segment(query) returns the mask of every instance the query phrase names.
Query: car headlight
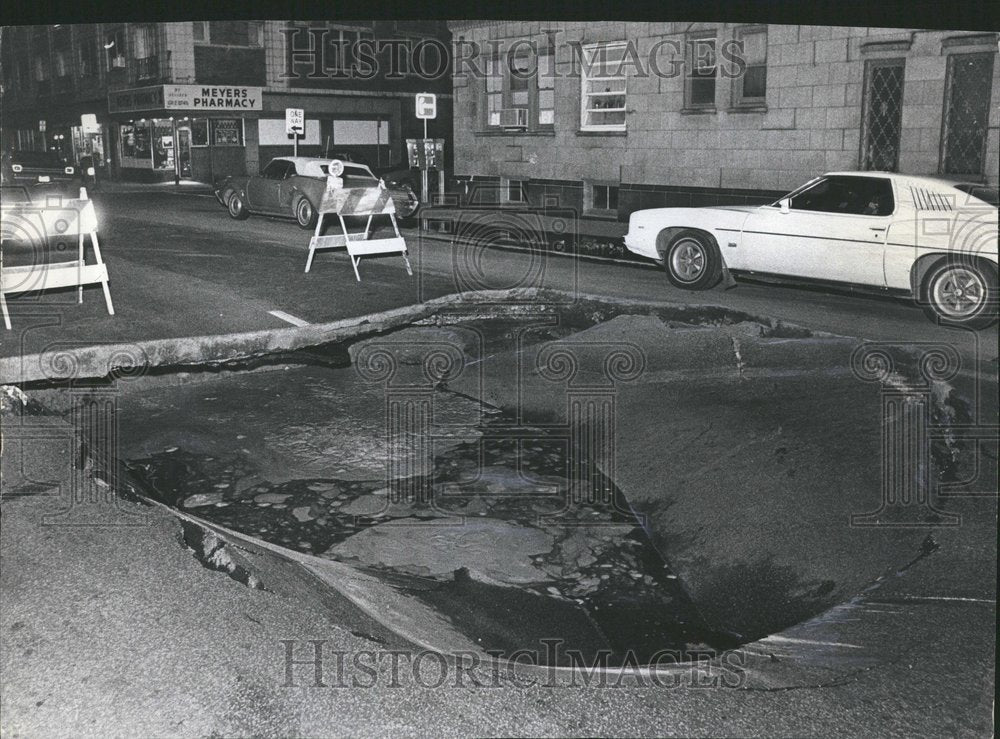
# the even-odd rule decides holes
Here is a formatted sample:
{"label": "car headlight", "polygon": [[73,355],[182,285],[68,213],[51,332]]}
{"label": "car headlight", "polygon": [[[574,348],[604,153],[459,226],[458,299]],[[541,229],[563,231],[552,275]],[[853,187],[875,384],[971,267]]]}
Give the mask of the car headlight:
{"label": "car headlight", "polygon": [[23,169],[22,165],[18,164],[13,164],[12,167],[12,171],[15,173],[19,173],[23,171]]}
{"label": "car headlight", "polygon": [[70,175],[74,174],[74,170],[75,171],[73,167],[65,167],[64,171],[66,175]]}
{"label": "car headlight", "polygon": [[92,177],[95,176],[96,172],[94,167],[88,167],[86,171],[87,175]]}

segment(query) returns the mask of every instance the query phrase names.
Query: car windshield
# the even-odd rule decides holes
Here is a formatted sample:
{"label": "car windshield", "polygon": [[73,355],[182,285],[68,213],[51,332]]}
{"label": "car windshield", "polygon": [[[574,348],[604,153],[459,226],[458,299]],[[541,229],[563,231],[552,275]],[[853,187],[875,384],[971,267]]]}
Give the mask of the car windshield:
{"label": "car windshield", "polygon": [[771,206],[778,207],[782,200],[791,199],[809,188],[822,179],[822,177],[816,177],[783,196],[771,204]]}
{"label": "car windshield", "polygon": [[17,152],[12,157],[12,162],[23,167],[36,168],[60,168],[64,166],[56,154],[51,152],[27,152]]}
{"label": "car windshield", "polygon": [[1000,190],[994,187],[990,187],[973,183],[961,183],[955,185],[955,188],[989,204],[996,207],[1000,202]]}

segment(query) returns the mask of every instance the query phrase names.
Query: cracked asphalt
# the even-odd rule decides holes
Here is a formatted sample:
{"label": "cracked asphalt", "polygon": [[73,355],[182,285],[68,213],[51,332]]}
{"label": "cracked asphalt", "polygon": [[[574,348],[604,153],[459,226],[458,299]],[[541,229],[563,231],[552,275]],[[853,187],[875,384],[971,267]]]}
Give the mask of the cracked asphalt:
{"label": "cracked asphalt", "polygon": [[[996,619],[996,496],[983,492],[950,497],[947,509],[963,516],[961,526],[933,529],[938,550],[907,569],[885,572],[879,590],[746,646],[726,665],[682,667],[661,684],[614,676],[584,681],[527,669],[445,667],[396,638],[349,599],[317,595],[308,578],[279,562],[233,545],[208,547],[222,566],[206,568],[174,514],[114,497],[78,456],[70,428],[59,414],[21,417],[7,401],[3,417],[0,607],[0,732],[10,736],[80,735],[115,736],[537,735],[682,736],[813,735],[988,736],[992,730]],[[366,260],[358,285],[345,255],[321,253],[310,275],[302,275],[307,235],[290,223],[256,218],[231,222],[214,200],[194,195],[122,193],[98,197],[104,246],[118,315],[107,317],[99,294],[89,289],[82,307],[67,295],[28,296],[10,302],[15,330],[2,338],[0,358],[39,353],[57,343],[88,344],[221,335],[289,326],[274,310],[314,324],[410,304],[453,292],[464,284],[460,255],[449,245],[411,240],[416,275],[411,281],[393,259]],[[951,343],[968,367],[996,377],[995,335],[954,331],[929,324],[919,309],[895,299],[746,283],[730,291],[711,291],[695,299],[861,339]],[[672,289],[654,268],[552,259],[533,285],[631,299],[692,302],[692,295]],[[499,251],[485,255],[490,289],[524,283],[524,253]],[[236,561],[261,565],[263,590],[231,578],[222,553]],[[725,342],[725,362],[741,373],[755,365],[750,346]],[[982,407],[995,408],[995,392],[987,386]],[[317,686],[317,644],[321,644],[320,682]]]}

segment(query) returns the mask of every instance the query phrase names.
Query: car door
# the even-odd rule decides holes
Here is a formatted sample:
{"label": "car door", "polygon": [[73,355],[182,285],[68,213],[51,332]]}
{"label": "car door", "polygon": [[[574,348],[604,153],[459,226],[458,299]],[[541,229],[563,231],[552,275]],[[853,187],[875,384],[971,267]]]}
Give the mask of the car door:
{"label": "car door", "polygon": [[295,166],[292,162],[282,159],[273,159],[261,172],[260,176],[250,178],[247,185],[247,198],[251,210],[264,213],[274,213],[278,211],[279,188],[290,168]]}
{"label": "car door", "polygon": [[296,195],[300,190],[303,180],[309,179],[298,173],[295,163],[291,163],[283,179],[278,185],[277,192],[276,209],[281,213],[287,215],[292,214],[292,202]]}
{"label": "car door", "polygon": [[762,207],[750,214],[744,224],[742,240],[745,268],[752,271],[813,279],[879,286],[885,286],[884,257],[886,234],[896,205],[892,183],[888,177],[857,175],[829,175],[820,178],[773,205]]}

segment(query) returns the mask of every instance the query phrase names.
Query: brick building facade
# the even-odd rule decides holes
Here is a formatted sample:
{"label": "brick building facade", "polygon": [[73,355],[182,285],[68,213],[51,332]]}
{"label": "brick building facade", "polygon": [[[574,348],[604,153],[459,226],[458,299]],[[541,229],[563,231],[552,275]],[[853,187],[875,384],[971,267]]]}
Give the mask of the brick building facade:
{"label": "brick building facade", "polygon": [[[901,29],[697,23],[460,21],[450,23],[457,62],[454,83],[455,173],[461,185],[482,201],[553,203],[577,209],[594,222],[623,222],[630,211],[647,207],[763,202],[829,170],[884,169],[998,183],[1000,71],[997,33]],[[736,48],[745,66],[731,64]],[[471,65],[479,60],[483,75]]]}
{"label": "brick building facade", "polygon": [[[284,132],[284,108],[303,108],[307,122],[298,153],[308,155],[347,151],[376,165],[396,165],[406,160],[405,139],[423,136],[423,123],[414,117],[415,92],[435,92],[439,95],[438,118],[431,122],[429,135],[451,139],[450,78],[446,71],[433,80],[417,73],[413,49],[438,45],[446,60],[450,34],[443,22],[396,21],[351,22],[275,20],[94,24],[4,27],[0,51],[3,80],[1,129],[4,149],[56,149],[69,160],[91,155],[104,164],[108,176],[151,181],[179,178],[212,181],[224,174],[254,172],[273,156],[292,154],[292,140]],[[392,43],[374,57],[374,75],[356,74],[359,44],[386,44]],[[398,55],[394,67],[388,55],[395,49]],[[435,62],[432,52],[423,57],[428,65]]]}

